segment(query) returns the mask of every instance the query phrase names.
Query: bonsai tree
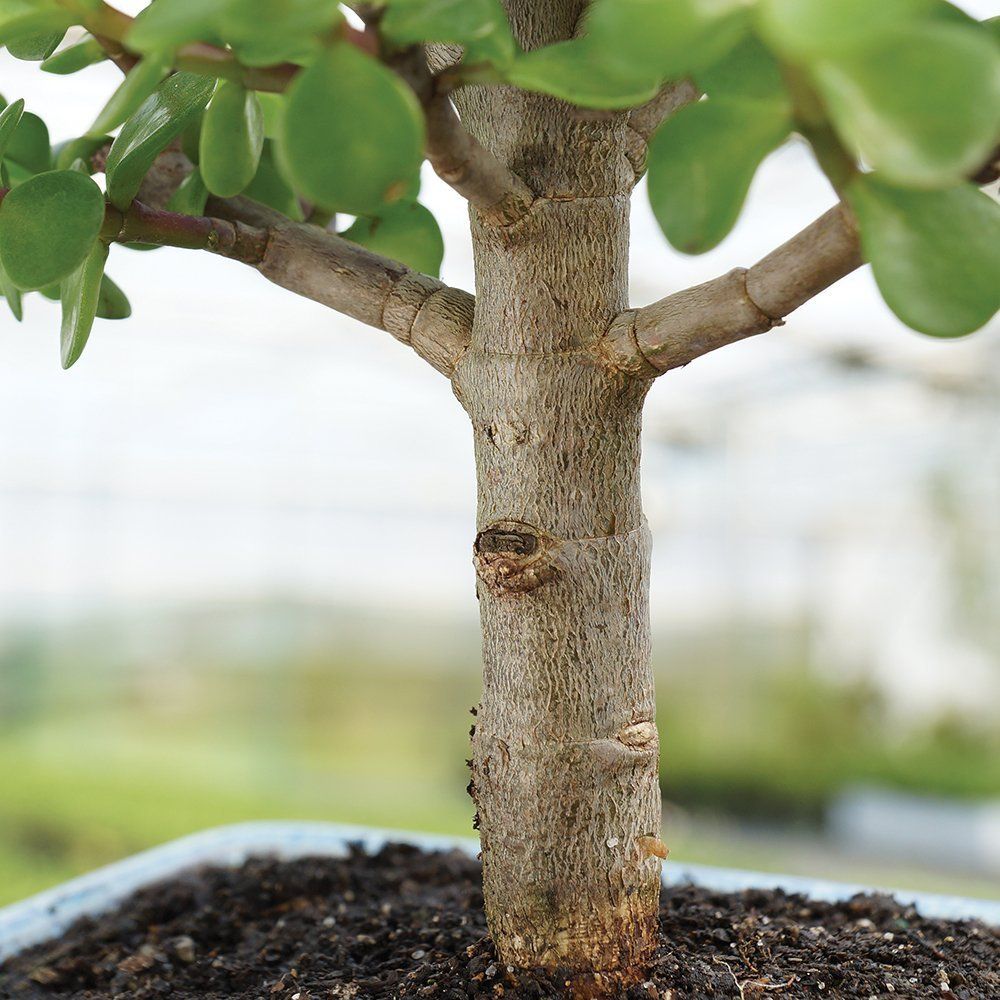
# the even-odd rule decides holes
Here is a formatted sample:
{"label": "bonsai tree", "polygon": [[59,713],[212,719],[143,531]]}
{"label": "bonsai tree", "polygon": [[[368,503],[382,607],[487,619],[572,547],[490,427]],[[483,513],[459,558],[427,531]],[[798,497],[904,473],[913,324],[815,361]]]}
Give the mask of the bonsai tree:
{"label": "bonsai tree", "polygon": [[[483,636],[483,694],[473,729],[472,777],[489,925],[501,958],[511,967],[557,970],[574,996],[609,995],[639,978],[656,944],[662,844],[647,595],[650,539],[639,500],[639,431],[644,397],[657,377],[735,341],[774,329],[796,308],[867,261],[887,304],[905,324],[934,337],[958,337],[982,327],[1000,306],[1000,208],[975,185],[995,180],[1000,118],[1000,46],[996,22],[980,24],[943,0],[430,0],[388,0],[344,9],[333,0],[156,0],[134,19],[100,0],[0,0],[0,40],[12,54],[60,75],[111,59],[125,75],[96,120],[51,150],[44,123],[16,99],[0,115],[4,196],[0,214],[0,282],[15,317],[30,290],[61,299],[63,367],[79,360],[96,318],[126,317],[128,300],[104,273],[110,243],[202,249],[256,269],[264,278],[391,334],[444,375],[472,423],[479,490],[478,533],[472,543]],[[636,309],[627,300],[630,197],[645,170],[653,210],[669,243],[688,254],[709,250],[732,229],[760,161],[788,140],[808,142],[831,185],[831,209],[763,260]],[[422,160],[468,201],[475,260],[476,296],[438,281],[442,235],[418,196]]]}

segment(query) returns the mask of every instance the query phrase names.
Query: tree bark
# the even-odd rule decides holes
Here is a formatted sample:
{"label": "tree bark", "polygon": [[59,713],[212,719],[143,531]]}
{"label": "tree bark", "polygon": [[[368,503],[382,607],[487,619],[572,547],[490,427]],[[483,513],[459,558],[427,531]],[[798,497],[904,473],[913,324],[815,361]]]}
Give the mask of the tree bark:
{"label": "tree bark", "polygon": [[[603,996],[640,977],[655,945],[660,871],[658,757],[648,625],[649,537],[639,498],[640,411],[649,382],[615,369],[597,346],[610,323],[627,305],[629,195],[635,174],[626,154],[626,116],[589,122],[561,102],[522,92],[492,89],[469,92],[460,105],[467,127],[485,147],[524,178],[537,197],[530,213],[509,227],[486,226],[473,214],[477,301],[471,344],[453,374],[453,388],[472,420],[479,487],[478,531],[474,555],[483,634],[484,687],[473,736],[472,786],[481,831],[487,916],[501,959],[510,966],[558,971],[574,996]],[[514,0],[508,5],[513,27],[527,48],[572,36],[581,5],[570,0]]]}

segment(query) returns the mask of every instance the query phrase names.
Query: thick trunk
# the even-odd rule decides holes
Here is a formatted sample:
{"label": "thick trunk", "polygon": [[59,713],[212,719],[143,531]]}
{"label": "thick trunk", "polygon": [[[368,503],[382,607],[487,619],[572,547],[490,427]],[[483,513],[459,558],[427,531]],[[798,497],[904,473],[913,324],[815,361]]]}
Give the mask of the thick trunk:
{"label": "thick trunk", "polygon": [[[563,972],[578,996],[600,995],[640,976],[654,946],[659,883],[658,836],[660,817],[653,682],[649,662],[648,594],[649,540],[639,498],[639,430],[645,383],[603,365],[593,345],[626,303],[629,193],[633,172],[625,153],[623,121],[584,122],[563,104],[533,95],[489,90],[463,101],[464,119],[480,141],[518,171],[540,197],[527,217],[506,229],[473,224],[477,282],[473,341],[454,375],[454,387],[473,422],[479,489],[479,521],[474,553],[483,632],[484,688],[473,737],[473,785],[482,837],[486,904],[492,934],[505,963],[521,968],[542,967]],[[529,47],[570,35],[580,6],[572,1],[511,3],[512,24]]]}

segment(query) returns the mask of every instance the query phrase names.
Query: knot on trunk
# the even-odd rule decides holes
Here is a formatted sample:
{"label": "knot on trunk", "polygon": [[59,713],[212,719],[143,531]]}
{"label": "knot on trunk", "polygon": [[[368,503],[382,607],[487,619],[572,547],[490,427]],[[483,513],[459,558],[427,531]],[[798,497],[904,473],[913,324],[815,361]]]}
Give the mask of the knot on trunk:
{"label": "knot on trunk", "polygon": [[543,537],[528,525],[518,524],[502,524],[486,529],[477,535],[474,547],[474,562],[479,579],[495,594],[524,594],[536,589],[559,575],[552,558],[553,548],[551,540]]}
{"label": "knot on trunk", "polygon": [[658,736],[655,724],[650,721],[638,721],[624,728],[617,734],[617,739],[625,746],[638,751],[649,751],[658,749]]}

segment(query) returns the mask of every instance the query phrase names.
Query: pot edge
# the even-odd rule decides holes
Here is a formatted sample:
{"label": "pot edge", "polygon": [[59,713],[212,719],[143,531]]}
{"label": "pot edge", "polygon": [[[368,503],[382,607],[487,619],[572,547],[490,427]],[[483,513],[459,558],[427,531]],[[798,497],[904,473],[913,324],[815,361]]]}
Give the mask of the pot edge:
{"label": "pot edge", "polygon": [[[475,858],[480,847],[477,839],[319,822],[289,821],[256,821],[211,828],[163,844],[105,866],[0,909],[0,961],[35,944],[59,935],[79,917],[106,912],[134,891],[188,868],[206,864],[238,865],[250,856],[264,854],[288,859],[310,855],[344,856],[349,844],[361,843],[367,851],[376,851],[389,841],[402,841],[427,850],[460,850]],[[903,903],[912,904],[924,917],[955,920],[976,919],[1000,927],[1000,901],[914,892],[789,875],[671,862],[664,866],[663,885],[668,886],[691,882],[716,891],[729,892],[752,888],[779,889],[824,901],[842,900],[858,893],[888,892]]]}

